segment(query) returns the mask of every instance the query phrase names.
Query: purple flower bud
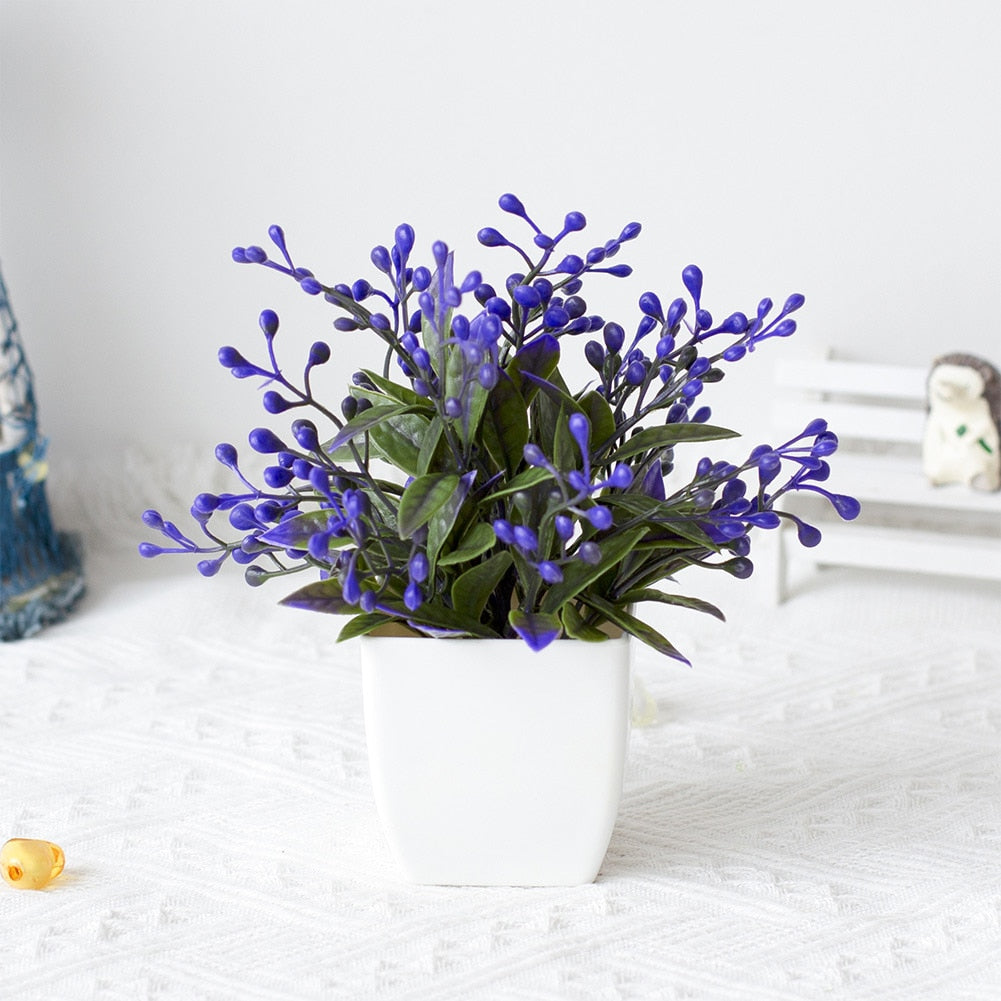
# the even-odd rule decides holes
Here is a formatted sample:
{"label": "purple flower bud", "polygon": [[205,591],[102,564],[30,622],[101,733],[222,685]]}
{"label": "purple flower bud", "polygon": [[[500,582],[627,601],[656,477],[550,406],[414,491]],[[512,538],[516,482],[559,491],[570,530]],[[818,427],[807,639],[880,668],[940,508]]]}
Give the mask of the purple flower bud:
{"label": "purple flower bud", "polygon": [[559,329],[564,327],[569,323],[571,318],[568,312],[561,306],[550,306],[544,313],[543,321],[545,326],[552,329]]}
{"label": "purple flower bud", "polygon": [[563,273],[571,275],[578,275],[584,268],[584,262],[578,255],[567,255],[554,270],[558,273]]}
{"label": "purple flower bud", "polygon": [[484,246],[490,247],[509,246],[508,241],[500,232],[493,228],[489,227],[480,229],[477,235],[478,242]]}
{"label": "purple flower bud", "polygon": [[690,419],[691,423],[705,423],[711,418],[711,408],[704,406],[698,409]]}
{"label": "purple flower bud", "polygon": [[625,332],[622,326],[614,322],[610,322],[604,325],[603,336],[606,348],[609,352],[616,353],[620,351],[623,345],[625,337]]}
{"label": "purple flower bud", "polygon": [[577,413],[572,413],[568,419],[568,427],[581,452],[582,456],[589,456],[589,447],[590,425],[589,421],[583,414]]}
{"label": "purple flower bud", "polygon": [[515,540],[513,529],[510,523],[504,519],[496,519],[492,524],[495,535],[499,541],[506,545],[510,545],[514,544]]}
{"label": "purple flower bud", "polygon": [[698,308],[700,301],[703,283],[703,274],[699,267],[695,265],[687,265],[682,272],[682,280],[686,288],[689,292],[697,308]]}
{"label": "purple flower bud", "polygon": [[342,332],[351,332],[359,329],[358,323],[353,319],[346,317],[339,317],[333,321],[334,328]]}
{"label": "purple flower bud", "polygon": [[354,300],[360,302],[367,298],[372,293],[372,286],[367,280],[359,279],[351,285],[351,295]]}
{"label": "purple flower bud", "polygon": [[419,377],[413,380],[413,389],[419,396],[428,397],[431,395],[431,388],[427,382]]}
{"label": "purple flower bud", "polygon": [[228,443],[221,443],[215,447],[215,458],[222,464],[230,468],[235,468],[237,464],[238,458],[237,451],[233,445]]}
{"label": "purple flower bud", "polygon": [[432,276],[430,270],[422,265],[413,270],[412,281],[413,286],[417,292],[424,292],[429,288]]}
{"label": "purple flower bud", "polygon": [[585,475],[580,470],[571,470],[567,475],[567,479],[571,487],[577,495],[586,496],[592,492],[592,486]]}
{"label": "purple flower bud", "polygon": [[309,295],[319,295],[323,290],[321,284],[313,277],[306,277],[300,283],[300,288]]}
{"label": "purple flower bud", "polygon": [[[199,511],[206,514],[210,514],[218,509],[220,501],[219,497],[210,493],[200,493],[194,498],[192,506]],[[152,514],[156,516],[156,512],[146,512],[143,516],[143,521],[149,524],[146,520],[146,515]]]}
{"label": "purple flower bud", "polygon": [[655,351],[656,357],[660,359],[667,357],[674,350],[675,344],[675,340],[671,335],[666,335],[658,341]]}
{"label": "purple flower bud", "polygon": [[590,266],[596,265],[602,262],[607,255],[605,248],[601,247],[597,247],[591,249],[586,256],[586,263]]}
{"label": "purple flower bud", "polygon": [[246,248],[238,247],[234,247],[231,253],[232,260],[238,263],[252,263],[246,253]]}
{"label": "purple flower bud", "polygon": [[504,299],[498,296],[496,296],[488,300],[485,307],[489,313],[503,320],[507,320],[511,314],[511,308],[509,303]]}
{"label": "purple flower bud", "polygon": [[490,390],[494,388],[498,382],[500,375],[498,367],[490,361],[481,366],[477,374],[477,378],[481,386],[485,389]]}
{"label": "purple flower bud", "polygon": [[646,315],[658,319],[663,320],[663,310],[659,299],[654,292],[644,292],[639,299],[639,309]]}
{"label": "purple flower bud", "polygon": [[444,411],[446,416],[452,419],[456,419],[462,416],[463,410],[461,403],[456,397],[448,397],[444,402]]}
{"label": "purple flower bud", "polygon": [[361,595],[361,589],[356,570],[356,556],[352,556],[351,560],[345,573],[342,582],[342,595],[345,601],[351,604],[356,604],[360,601]]}
{"label": "purple flower bud", "polygon": [[805,302],[805,298],[802,294],[794,293],[787,298],[782,310],[782,315],[786,315],[801,308]]}
{"label": "purple flower bud", "polygon": [[420,607],[423,602],[423,594],[419,585],[412,580],[405,589],[404,594],[404,603],[408,610],[415,611]]}
{"label": "purple flower bud", "polygon": [[255,428],[250,432],[248,439],[251,446],[255,451],[264,454],[270,454],[283,451],[288,447],[268,428]]}
{"label": "purple flower bud", "polygon": [[298,458],[293,461],[292,470],[295,477],[302,480],[306,481],[310,480],[314,467],[310,462],[304,459]]}
{"label": "purple flower bud", "polygon": [[564,514],[558,514],[554,520],[554,524],[557,535],[564,541],[568,541],[572,536],[574,531],[574,527],[572,519],[568,516]]}
{"label": "purple flower bud", "polygon": [[390,255],[387,248],[381,245],[376,247],[371,251],[370,258],[374,266],[382,273],[389,274],[391,267]]}
{"label": "purple flower bud", "polygon": [[624,227],[619,237],[619,242],[626,242],[636,238],[641,231],[641,224],[637,222],[631,222]]}
{"label": "purple flower bud", "polygon": [[577,211],[571,211],[565,216],[564,225],[565,232],[573,232],[583,230],[586,226],[586,219],[584,215]]}
{"label": "purple flower bud", "polygon": [[320,445],[316,426],[309,420],[302,419],[294,421],[291,427],[292,433],[297,443],[305,450],[316,452],[320,451]]}
{"label": "purple flower bud", "polygon": [[330,359],[331,353],[328,343],[317,341],[311,346],[308,358],[308,365],[311,367],[324,364]]}
{"label": "purple flower bud", "polygon": [[219,362],[223,367],[231,369],[237,367],[249,366],[249,364],[239,351],[230,346],[224,346],[219,349],[217,357]]}
{"label": "purple flower bud", "polygon": [[628,364],[625,375],[625,380],[628,384],[636,386],[642,384],[646,377],[647,369],[642,361],[636,360]]}
{"label": "purple flower bud", "polygon": [[592,566],[596,566],[600,564],[602,558],[602,554],[599,545],[591,541],[586,541],[581,544],[577,551],[577,556],[585,563]]}
{"label": "purple flower bud", "polygon": [[156,557],[164,552],[163,548],[152,543],[146,542],[139,543],[138,550],[140,556],[147,559]]}
{"label": "purple flower bud", "polygon": [[703,357],[699,357],[689,366],[688,373],[690,377],[695,378],[703,376],[712,367],[709,359]]}
{"label": "purple flower bud", "polygon": [[371,326],[375,329],[383,331],[390,331],[392,326],[390,320],[383,313],[375,313],[371,315],[370,320]]}
{"label": "purple flower bud", "polygon": [[667,318],[667,326],[672,328],[678,324],[687,312],[687,304],[685,300],[678,298],[673,301],[668,309]]}
{"label": "purple flower bud", "polygon": [[537,567],[539,574],[543,581],[549,584],[557,584],[563,581],[563,574],[559,567],[552,561],[541,561]]}
{"label": "purple flower bud", "polygon": [[766,297],[759,302],[757,309],[757,318],[762,321],[766,315],[770,312],[773,306],[773,302],[770,298]]}
{"label": "purple flower bud", "polygon": [[427,579],[429,572],[429,562],[427,556],[421,552],[416,552],[410,559],[408,563],[408,571],[410,579],[418,583],[422,583]]}
{"label": "purple flower bud", "polygon": [[146,526],[155,530],[163,530],[164,526],[164,521],[160,513],[152,509],[148,509],[142,513],[141,519]]}
{"label": "purple flower bud", "polygon": [[682,388],[682,395],[690,400],[699,395],[703,390],[703,383],[698,379],[690,379]]}
{"label": "purple flower bud", "polygon": [[593,340],[586,343],[584,351],[585,357],[591,366],[600,372],[602,370],[605,358],[605,353],[603,347],[599,342]]}
{"label": "purple flower bud", "polygon": [[620,264],[604,269],[610,276],[621,278],[628,277],[632,274],[632,269],[629,265]]}
{"label": "purple flower bud", "polygon": [[222,555],[224,556],[211,560],[202,560],[197,563],[197,570],[202,576],[211,577],[215,575],[219,570],[227,554]]}
{"label": "purple flower bud", "polygon": [[292,471],[281,466],[268,466],[263,472],[263,478],[267,486],[273,489],[279,489],[283,488],[289,484],[293,478]]}
{"label": "purple flower bud", "polygon": [[422,347],[417,347],[412,354],[412,359],[418,370],[429,371],[431,363],[429,352]]}
{"label": "purple flower bud", "polygon": [[399,252],[401,261],[405,262],[414,246],[415,234],[412,226],[405,223],[398,226],[395,231],[395,245]]}
{"label": "purple flower bud", "polygon": [[837,450],[839,443],[837,436],[832,432],[821,432],[817,437],[811,449],[811,455],[819,457],[832,454]]}
{"label": "purple flower bud", "polygon": [[538,546],[538,539],[534,531],[526,526],[522,525],[514,525],[513,532],[515,545],[527,552],[534,552]]}
{"label": "purple flower bud", "polygon": [[746,355],[746,349],[744,345],[736,344],[725,349],[722,353],[723,360],[730,362],[735,362],[740,360]]}
{"label": "purple flower bud", "polygon": [[607,482],[611,486],[620,489],[625,489],[629,487],[633,480],[633,474],[631,468],[624,463],[617,464]]}
{"label": "purple flower bud", "polygon": [[596,505],[586,510],[585,514],[590,523],[598,530],[604,530],[610,528],[613,522],[613,517],[610,509],[600,505]]}
{"label": "purple flower bud", "polygon": [[255,245],[247,247],[243,253],[247,261],[253,263],[263,263],[267,261],[267,255],[263,248]]}
{"label": "purple flower bud", "polygon": [[539,293],[533,286],[524,285],[520,285],[515,287],[512,294],[515,301],[521,306],[528,309],[533,309],[537,307],[541,304],[541,297]]}
{"label": "purple flower bud", "polygon": [[504,193],[500,198],[498,203],[500,208],[506,212],[521,217],[525,217],[526,211],[521,201],[515,195],[508,193]]}
{"label": "purple flower bud", "polygon": [[696,309],[696,323],[699,330],[706,330],[712,327],[713,319],[711,313],[703,309]]}
{"label": "purple flower bud", "polygon": [[259,528],[253,507],[248,503],[240,503],[233,508],[229,514],[229,521],[232,527],[240,531],[250,531]]}
{"label": "purple flower bud", "polygon": [[540,447],[533,443],[529,443],[524,446],[523,452],[523,456],[526,462],[531,466],[544,467],[550,463]]}

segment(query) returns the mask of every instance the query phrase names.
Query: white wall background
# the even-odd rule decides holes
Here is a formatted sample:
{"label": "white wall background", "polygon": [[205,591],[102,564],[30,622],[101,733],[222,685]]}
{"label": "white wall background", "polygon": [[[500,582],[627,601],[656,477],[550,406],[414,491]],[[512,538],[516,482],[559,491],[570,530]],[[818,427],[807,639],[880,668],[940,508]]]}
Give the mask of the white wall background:
{"label": "white wall background", "polygon": [[518,229],[495,205],[500,192],[516,191],[543,225],[555,228],[567,209],[583,210],[591,221],[584,250],[638,218],[645,234],[621,256],[637,268],[629,283],[592,281],[590,306],[604,315],[635,322],[634,300],[648,286],[667,299],[681,291],[680,269],[694,261],[706,272],[706,304],[719,314],[801,290],[808,298],[797,336],[731,371],[716,418],[744,429],[760,419],[773,354],[834,346],[849,355],[926,364],[940,351],[964,348],[1001,362],[1001,187],[997,165],[1001,148],[1001,4],[994,0],[809,3],[743,2],[490,3],[291,0],[1,0],[0,5],[0,260],[34,368],[53,461],[108,457],[137,442],[156,449],[187,440],[210,450],[220,440],[244,441],[248,428],[265,420],[255,390],[217,367],[214,352],[224,342],[258,352],[257,313],[267,305],[283,314],[282,349],[292,372],[312,339],[332,337],[337,352],[331,394],[369,354],[359,337],[332,332],[328,308],[271,273],[231,263],[231,246],[264,241],[269,223],[283,224],[300,261],[331,282],[373,275],[367,253],[405,219],[415,225],[422,249],[439,236],[458,248],[461,270],[477,266],[499,281],[513,266],[503,251],[479,249],[473,235],[483,224]]}

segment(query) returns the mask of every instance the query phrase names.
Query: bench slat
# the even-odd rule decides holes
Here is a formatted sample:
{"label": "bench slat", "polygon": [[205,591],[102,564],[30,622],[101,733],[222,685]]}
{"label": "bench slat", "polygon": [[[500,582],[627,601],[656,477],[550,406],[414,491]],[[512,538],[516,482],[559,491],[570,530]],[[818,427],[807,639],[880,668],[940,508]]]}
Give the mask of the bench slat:
{"label": "bench slat", "polygon": [[776,361],[775,379],[779,386],[794,389],[874,398],[912,401],[923,406],[926,396],[927,369],[912,367],[840,361],[783,360]]}
{"label": "bench slat", "polygon": [[925,426],[925,415],[923,411],[830,401],[777,400],[773,408],[773,418],[776,426],[784,429],[801,428],[818,416],[824,417],[840,438],[853,438],[865,441],[901,443],[914,445],[922,443]]}
{"label": "bench slat", "polygon": [[914,530],[888,529],[849,523],[826,523],[820,527],[824,537],[817,549],[805,553],[819,565],[860,567],[930,574],[945,574],[986,580],[1001,581],[1001,540],[969,536],[948,535]]}
{"label": "bench slat", "polygon": [[856,496],[859,500],[915,507],[998,515],[1001,519],[1001,492],[986,492],[973,490],[961,484],[934,486],[925,478],[919,459],[894,456],[856,455],[840,451],[832,457],[830,487],[837,492]]}

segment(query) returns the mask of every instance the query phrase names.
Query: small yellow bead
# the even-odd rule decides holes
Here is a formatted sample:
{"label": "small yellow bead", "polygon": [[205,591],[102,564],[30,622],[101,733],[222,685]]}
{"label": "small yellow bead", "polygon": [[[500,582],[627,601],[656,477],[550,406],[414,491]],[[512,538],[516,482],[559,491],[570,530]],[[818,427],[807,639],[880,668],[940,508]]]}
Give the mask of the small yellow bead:
{"label": "small yellow bead", "polygon": [[13,887],[23,889],[40,889],[46,885],[63,871],[65,863],[64,852],[59,846],[44,840],[15,838],[7,841],[0,850],[0,872],[5,880]]}

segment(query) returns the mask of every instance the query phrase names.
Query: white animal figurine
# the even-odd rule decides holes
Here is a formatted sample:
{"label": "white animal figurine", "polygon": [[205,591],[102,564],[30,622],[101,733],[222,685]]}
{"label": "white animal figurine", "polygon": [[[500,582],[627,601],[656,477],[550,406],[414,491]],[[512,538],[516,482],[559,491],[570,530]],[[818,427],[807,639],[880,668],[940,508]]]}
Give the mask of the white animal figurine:
{"label": "white animal figurine", "polygon": [[928,378],[928,413],[923,444],[923,468],[928,479],[935,486],[952,483],[961,483],[979,491],[998,491],[1001,487],[1001,377],[995,367],[982,359],[967,354],[951,354],[940,357],[933,365]]}

